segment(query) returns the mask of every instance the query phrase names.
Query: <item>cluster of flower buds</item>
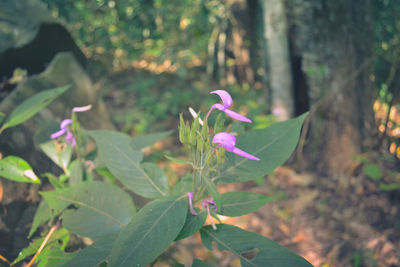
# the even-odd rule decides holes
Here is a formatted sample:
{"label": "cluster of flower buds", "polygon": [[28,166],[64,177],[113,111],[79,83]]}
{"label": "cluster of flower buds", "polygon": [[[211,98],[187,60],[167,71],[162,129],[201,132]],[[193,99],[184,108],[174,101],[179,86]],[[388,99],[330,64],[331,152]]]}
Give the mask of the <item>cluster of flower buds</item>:
{"label": "cluster of flower buds", "polygon": [[[210,141],[208,125],[208,118],[211,112],[215,109],[222,111],[228,116],[236,120],[251,123],[252,121],[244,116],[229,109],[233,105],[233,101],[229,93],[223,90],[217,90],[210,93],[216,94],[221,98],[222,104],[218,103],[212,105],[205,117],[203,122],[197,113],[191,108],[189,108],[190,114],[194,117],[194,121],[191,126],[187,123],[185,123],[182,114],[180,114],[179,139],[181,143],[200,154],[200,158],[206,155],[204,159],[207,165],[213,159],[207,155],[211,155],[220,148],[225,149],[217,153],[217,159],[216,164],[223,163],[224,151],[232,152],[242,157],[252,160],[260,160],[259,158],[244,151],[236,147],[236,137],[229,133],[223,131],[224,125],[224,118],[219,113],[214,126],[214,136]],[[217,206],[215,201],[211,200],[203,200],[202,203],[203,208],[207,210],[209,218],[211,216],[210,209],[210,205],[214,206],[215,213],[217,210]],[[188,196],[190,212],[194,215],[198,214],[193,207],[194,196],[193,192],[188,192]],[[194,180],[194,188],[196,188],[196,183]],[[216,229],[214,223],[212,228]],[[214,148],[212,144],[217,144]]]}

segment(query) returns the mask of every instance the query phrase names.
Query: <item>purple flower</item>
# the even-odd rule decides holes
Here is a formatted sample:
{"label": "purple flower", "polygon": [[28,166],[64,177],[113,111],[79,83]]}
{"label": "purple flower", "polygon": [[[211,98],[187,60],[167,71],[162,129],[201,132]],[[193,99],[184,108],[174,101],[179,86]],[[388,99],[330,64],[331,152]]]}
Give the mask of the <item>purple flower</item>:
{"label": "purple flower", "polygon": [[210,208],[209,207],[209,205],[213,205],[214,207],[215,212],[217,212],[218,209],[215,201],[211,200],[203,200],[202,202],[202,206],[206,209]]}
{"label": "purple flower", "polygon": [[193,205],[193,193],[191,192],[189,192],[187,193],[189,201],[190,212],[194,215],[198,215],[198,213],[194,210]]}
{"label": "purple flower", "polygon": [[56,132],[51,135],[51,139],[55,139],[65,134],[67,134],[65,140],[71,144],[73,146],[77,145],[74,137],[72,133],[68,128],[67,126],[72,123],[72,120],[70,119],[66,119],[62,121],[60,125],[60,130]]}
{"label": "purple flower", "polygon": [[232,107],[233,103],[233,102],[232,98],[227,91],[223,90],[216,90],[209,93],[217,94],[219,95],[221,99],[223,104],[216,104],[212,105],[206,116],[206,120],[207,119],[213,109],[218,109],[224,112],[230,117],[237,120],[250,123],[252,122],[251,120],[227,108]]}
{"label": "purple flower", "polygon": [[229,133],[225,132],[220,132],[215,135],[212,141],[214,144],[218,144],[215,149],[219,148],[220,147],[224,147],[228,152],[232,152],[240,156],[253,160],[260,160],[260,159],[254,156],[235,147],[236,141],[236,137]]}
{"label": "purple flower", "polygon": [[217,210],[217,206],[215,201],[211,200],[203,200],[202,202],[202,206],[206,209],[207,209],[208,216],[211,222],[212,226],[213,229],[216,230],[217,230],[217,229],[211,215],[210,210],[210,204],[214,206],[215,213]]}

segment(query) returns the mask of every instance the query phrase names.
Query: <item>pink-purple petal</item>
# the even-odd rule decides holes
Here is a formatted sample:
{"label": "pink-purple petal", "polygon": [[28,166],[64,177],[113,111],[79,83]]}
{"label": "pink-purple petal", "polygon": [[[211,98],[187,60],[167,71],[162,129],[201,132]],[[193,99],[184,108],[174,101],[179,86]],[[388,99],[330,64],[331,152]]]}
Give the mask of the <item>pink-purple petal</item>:
{"label": "pink-purple petal", "polygon": [[72,120],[70,119],[65,119],[61,122],[60,127],[62,129],[66,129],[67,125],[71,124],[72,122]]}
{"label": "pink-purple petal", "polygon": [[224,90],[217,90],[210,92],[210,93],[219,95],[223,103],[224,108],[227,108],[233,105],[233,101],[232,98],[228,92]]}
{"label": "pink-purple petal", "polygon": [[72,112],[84,112],[89,110],[93,107],[91,105],[87,105],[87,106],[78,107],[74,107],[72,110]]}
{"label": "pink-purple petal", "polygon": [[193,205],[193,193],[191,192],[189,192],[187,193],[188,197],[189,205],[191,214],[195,215],[195,216],[199,214],[194,210]]}
{"label": "pink-purple petal", "polygon": [[252,121],[244,116],[231,110],[227,109],[223,110],[226,114],[227,115],[232,118],[237,120],[245,122],[252,123]]}
{"label": "pink-purple petal", "polygon": [[219,144],[224,147],[227,151],[232,152],[235,146],[236,141],[236,137],[226,132],[219,132],[221,133],[217,133],[213,138],[212,142],[215,144]]}
{"label": "pink-purple petal", "polygon": [[240,156],[253,160],[258,160],[256,161],[260,160],[260,159],[244,151],[240,150],[240,149],[235,147],[232,152]]}
{"label": "pink-purple petal", "polygon": [[50,136],[52,138],[50,139],[55,139],[65,134],[66,133],[66,129],[62,129],[54,133]]}

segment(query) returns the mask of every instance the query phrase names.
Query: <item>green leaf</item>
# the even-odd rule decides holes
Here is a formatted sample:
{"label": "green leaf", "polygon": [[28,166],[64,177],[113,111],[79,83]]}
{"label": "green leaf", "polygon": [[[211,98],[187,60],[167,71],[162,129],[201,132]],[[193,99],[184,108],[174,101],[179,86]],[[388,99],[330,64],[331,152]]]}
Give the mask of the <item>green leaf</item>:
{"label": "green leaf", "polygon": [[227,250],[239,257],[242,267],[252,266],[253,267],[258,266],[262,267],[266,266],[275,267],[292,267],[294,266],[299,267],[306,266],[308,267],[313,266],[303,258],[295,254],[289,250],[281,246],[277,243],[256,233],[248,232],[232,225],[221,224],[217,225],[217,230],[213,230],[211,226],[204,227],[200,230],[202,242],[208,249],[212,250],[212,243],[214,242],[218,245],[219,251]]}
{"label": "green leaf", "polygon": [[152,146],[154,143],[169,136],[173,131],[171,130],[172,131],[168,131],[162,132],[149,134],[142,136],[136,136],[132,138],[130,145],[133,150],[140,150],[146,147]]}
{"label": "green leaf", "polygon": [[248,192],[229,192],[221,195],[221,200],[222,206],[221,210],[218,210],[218,214],[225,216],[233,217],[240,216],[253,212],[265,205],[265,204],[274,200],[275,199],[261,194],[252,193]]}
{"label": "green leaf", "polygon": [[38,267],[49,267],[47,266],[55,267],[59,267],[61,266],[70,259],[71,259],[73,255],[71,252],[70,254],[65,252],[64,251],[69,239],[69,235],[67,235],[61,239],[57,242],[56,242],[46,245],[42,252],[38,255],[35,261],[36,262]]}
{"label": "green leaf", "polygon": [[87,267],[96,266],[102,262],[106,260],[107,256],[109,255],[114,243],[118,236],[119,232],[120,231],[107,234],[99,238],[96,242],[89,246],[72,254],[72,259],[65,263],[62,267],[72,267],[83,266]]}
{"label": "green leaf", "polygon": [[[130,190],[146,198],[157,198],[167,196],[169,191],[168,182],[166,175],[161,173],[162,171],[159,167],[154,164],[140,164],[143,156],[142,152],[134,150],[130,147],[131,138],[128,136],[121,133],[109,131],[88,131],[87,133],[95,139],[99,149],[101,159],[114,176],[124,184]],[[157,175],[154,177],[151,175]]]}
{"label": "green leaf", "polygon": [[194,208],[198,213],[198,215],[194,215],[189,212],[188,211],[184,226],[175,240],[180,240],[190,236],[196,233],[204,224],[206,220],[207,216],[207,212],[204,210],[200,212],[199,213],[200,209],[198,208]]}
{"label": "green leaf", "polygon": [[203,179],[206,185],[207,190],[210,195],[211,195],[213,199],[216,203],[218,210],[222,209],[221,208],[221,206],[220,195],[216,186],[208,177],[204,176],[203,175]]}
{"label": "green leaf", "polygon": [[4,178],[18,182],[35,183],[41,183],[40,179],[35,175],[30,165],[26,161],[21,158],[14,156],[8,156],[0,160],[0,176],[4,177]]}
{"label": "green leaf", "polygon": [[59,211],[65,209],[68,205],[73,205],[77,208],[64,211],[62,217],[64,227],[73,233],[92,238],[96,238],[108,233],[116,231],[125,226],[130,220],[135,212],[135,208],[130,196],[125,192],[119,188],[110,184],[102,182],[84,182],[72,187],[48,192],[41,193],[52,210]]}
{"label": "green leaf", "polygon": [[388,191],[397,190],[399,187],[399,185],[392,183],[390,184],[380,183],[379,186],[380,189],[384,191]]}
{"label": "green leaf", "polygon": [[177,198],[165,198],[154,200],[141,209],[132,220],[121,232],[116,241],[111,252],[108,267],[119,266],[144,266],[152,261],[162,253],[177,236],[184,225],[188,208],[188,198],[182,196]]}
{"label": "green leaf", "polygon": [[84,179],[83,174],[83,167],[80,161],[77,159],[72,162],[69,169],[70,176],[69,179],[69,185],[72,186],[82,183]]}
{"label": "green leaf", "polygon": [[55,140],[51,140],[46,142],[39,144],[39,146],[44,153],[57,165],[65,171],[67,169],[70,162],[73,150],[71,145],[66,143],[59,143]]}
{"label": "green leaf", "polygon": [[67,187],[67,185],[62,182],[60,178],[55,176],[51,173],[44,173],[43,176],[47,178],[52,186],[56,189],[59,189]]}
{"label": "green leaf", "polygon": [[164,157],[173,162],[179,163],[182,164],[191,164],[189,165],[193,164],[189,161],[177,158],[172,157],[167,155],[164,155]]}
{"label": "green leaf", "polygon": [[15,126],[27,120],[33,116],[48,105],[55,99],[62,94],[72,86],[68,85],[67,86],[59,87],[54,89],[48,90],[43,91],[27,99],[15,109],[13,111],[6,119],[3,125],[0,130],[0,133],[7,128]]}
{"label": "green leaf", "polygon": [[226,161],[224,166],[219,174],[212,180],[217,183],[243,182],[255,179],[270,173],[277,167],[281,165],[290,157],[298,142],[302,125],[307,113],[291,120],[276,123],[267,128],[260,130],[253,130],[239,137],[236,144],[237,147],[261,159],[256,161],[241,157],[233,153],[226,152]]}
{"label": "green leaf", "polygon": [[208,263],[197,259],[194,259],[193,262],[192,267],[213,267],[214,265]]}
{"label": "green leaf", "polygon": [[[39,248],[43,242],[45,238],[46,237],[42,237],[40,238],[35,238],[29,245],[20,252],[17,258],[13,261],[12,265],[13,265],[23,260],[27,257],[33,255]],[[46,245],[50,245],[58,240],[60,240],[68,236],[68,231],[65,229],[61,229],[54,231]]]}
{"label": "green leaf", "polygon": [[56,214],[52,214],[51,210],[46,201],[42,200],[40,203],[33,219],[32,225],[29,233],[28,238],[30,238],[35,231],[36,231],[38,227],[52,218],[56,216]]}
{"label": "green leaf", "polygon": [[382,178],[383,177],[380,166],[376,164],[368,164],[364,166],[363,170],[364,174],[368,176],[369,177],[374,180],[378,180]]}

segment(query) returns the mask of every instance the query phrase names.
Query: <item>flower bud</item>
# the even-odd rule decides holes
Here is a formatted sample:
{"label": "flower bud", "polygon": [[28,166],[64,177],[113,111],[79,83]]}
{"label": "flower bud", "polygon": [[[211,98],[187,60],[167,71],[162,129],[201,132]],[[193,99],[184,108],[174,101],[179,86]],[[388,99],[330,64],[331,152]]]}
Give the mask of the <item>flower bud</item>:
{"label": "flower bud", "polygon": [[196,117],[192,125],[192,128],[190,132],[189,139],[189,143],[193,146],[197,145],[196,144],[197,138],[197,134],[199,130],[199,117]]}
{"label": "flower bud", "polygon": [[221,113],[217,115],[216,121],[214,127],[214,133],[217,133],[223,131],[224,125],[225,120],[222,114]]}
{"label": "flower bud", "polygon": [[180,117],[179,134],[179,139],[182,144],[186,144],[187,140],[187,139],[185,124],[182,113],[180,113],[179,117]]}

